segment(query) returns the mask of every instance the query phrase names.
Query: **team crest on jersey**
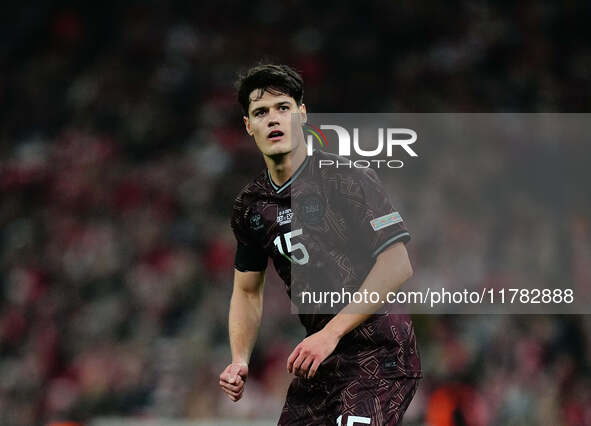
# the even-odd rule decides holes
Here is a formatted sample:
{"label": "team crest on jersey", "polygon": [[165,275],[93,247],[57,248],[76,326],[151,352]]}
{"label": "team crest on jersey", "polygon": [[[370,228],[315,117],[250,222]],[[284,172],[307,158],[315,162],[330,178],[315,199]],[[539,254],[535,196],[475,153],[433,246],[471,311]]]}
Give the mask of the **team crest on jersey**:
{"label": "team crest on jersey", "polygon": [[265,226],[262,222],[262,218],[260,213],[254,213],[250,218],[250,226],[253,231],[257,231],[263,228]]}
{"label": "team crest on jersey", "polygon": [[279,225],[290,224],[292,220],[293,213],[291,208],[287,208],[279,211],[277,215],[277,219],[276,220]]}
{"label": "team crest on jersey", "polygon": [[302,197],[299,203],[298,214],[298,218],[304,223],[310,225],[316,225],[322,222],[325,212],[325,207],[323,199],[318,195],[314,194],[310,194]]}

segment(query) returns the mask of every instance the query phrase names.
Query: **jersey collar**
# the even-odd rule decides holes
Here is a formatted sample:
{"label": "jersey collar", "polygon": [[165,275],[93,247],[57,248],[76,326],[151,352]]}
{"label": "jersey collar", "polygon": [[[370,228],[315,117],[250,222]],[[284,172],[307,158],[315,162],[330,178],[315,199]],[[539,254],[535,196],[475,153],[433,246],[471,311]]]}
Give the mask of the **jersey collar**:
{"label": "jersey collar", "polygon": [[271,177],[269,170],[267,168],[267,177],[270,184],[277,193],[280,193],[290,186],[293,181],[302,173],[305,167],[309,161],[309,157],[306,155],[305,159],[295,172],[283,185],[279,186],[274,183]]}

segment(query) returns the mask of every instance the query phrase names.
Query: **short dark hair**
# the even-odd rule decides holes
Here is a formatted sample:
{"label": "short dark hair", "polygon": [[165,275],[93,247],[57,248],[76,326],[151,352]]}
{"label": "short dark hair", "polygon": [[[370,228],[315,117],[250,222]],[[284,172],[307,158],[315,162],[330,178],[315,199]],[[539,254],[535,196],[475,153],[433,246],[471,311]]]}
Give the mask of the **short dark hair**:
{"label": "short dark hair", "polygon": [[303,100],[303,80],[300,74],[287,65],[261,64],[248,69],[245,73],[240,75],[235,83],[237,91],[238,101],[247,116],[250,102],[250,93],[254,90],[260,89],[259,98],[265,92],[276,94],[285,94],[295,99],[297,105],[301,105]]}

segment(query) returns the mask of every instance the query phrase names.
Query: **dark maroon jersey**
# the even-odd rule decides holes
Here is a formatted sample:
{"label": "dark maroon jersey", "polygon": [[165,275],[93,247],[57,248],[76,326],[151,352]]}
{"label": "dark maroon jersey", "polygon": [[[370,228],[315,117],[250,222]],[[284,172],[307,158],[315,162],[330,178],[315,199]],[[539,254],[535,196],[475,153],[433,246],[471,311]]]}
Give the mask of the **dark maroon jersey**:
{"label": "dark maroon jersey", "polygon": [[[299,317],[309,335],[320,330],[344,305],[330,309],[324,304],[303,304],[301,296],[305,291],[357,290],[375,263],[376,256],[392,244],[409,241],[410,237],[399,214],[395,211],[376,174],[372,169],[318,167],[320,159],[347,162],[344,158],[316,150],[312,156],[308,157],[285,184],[279,186],[274,183],[266,170],[240,192],[235,201],[231,223],[237,242],[235,268],[241,271],[259,271],[265,269],[269,257],[286,286],[286,291],[299,310]],[[405,376],[420,377],[420,364],[413,325],[408,315],[376,314],[343,337],[334,352],[322,364],[317,373],[317,378],[346,379],[354,376],[372,378]]]}

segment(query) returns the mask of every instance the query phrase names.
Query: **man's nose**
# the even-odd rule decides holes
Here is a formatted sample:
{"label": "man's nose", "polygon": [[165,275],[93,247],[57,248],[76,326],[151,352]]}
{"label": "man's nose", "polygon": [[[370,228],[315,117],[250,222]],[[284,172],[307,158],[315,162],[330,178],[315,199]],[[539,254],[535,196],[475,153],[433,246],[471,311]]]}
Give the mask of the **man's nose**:
{"label": "man's nose", "polygon": [[273,110],[269,111],[269,116],[268,127],[271,127],[275,125],[279,124],[278,114],[280,114],[276,111]]}

